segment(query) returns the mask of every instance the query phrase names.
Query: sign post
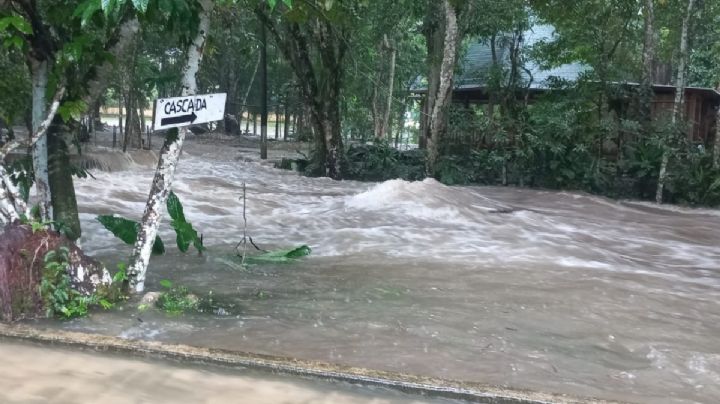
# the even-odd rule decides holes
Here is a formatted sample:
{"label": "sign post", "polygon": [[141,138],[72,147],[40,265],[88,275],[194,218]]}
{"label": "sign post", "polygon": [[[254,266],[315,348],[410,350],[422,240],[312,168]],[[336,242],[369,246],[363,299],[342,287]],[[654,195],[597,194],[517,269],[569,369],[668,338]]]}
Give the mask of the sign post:
{"label": "sign post", "polygon": [[169,129],[170,128],[217,121],[224,119],[224,111],[226,100],[226,93],[219,93],[215,94],[193,95],[190,96],[158,99],[155,102],[153,112],[153,131]]}

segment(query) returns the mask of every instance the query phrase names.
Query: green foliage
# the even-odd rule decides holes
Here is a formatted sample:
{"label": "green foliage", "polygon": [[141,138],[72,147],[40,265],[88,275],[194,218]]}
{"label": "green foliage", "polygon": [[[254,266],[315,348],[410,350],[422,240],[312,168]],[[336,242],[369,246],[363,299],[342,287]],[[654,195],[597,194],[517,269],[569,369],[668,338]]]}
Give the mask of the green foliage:
{"label": "green foliage", "polygon": [[711,153],[708,153],[701,149],[693,148],[685,156],[681,156],[672,167],[670,179],[667,189],[670,199],[675,202],[692,205],[716,206],[720,206],[720,168],[713,167]]}
{"label": "green foliage", "polygon": [[127,271],[127,264],[123,263],[118,263],[117,266],[117,271],[113,276],[112,281],[113,279],[113,284],[118,284],[124,282],[128,280]]}
{"label": "green foliage", "polygon": [[[109,215],[102,215],[95,217],[105,228],[113,233],[117,237],[127,244],[132,245],[136,242],[140,227],[139,223],[125,218]],[[164,245],[159,236],[156,236],[152,249],[152,254],[162,255],[165,251]]]}
{"label": "green foliage", "polygon": [[346,178],[364,181],[380,181],[397,178],[409,180],[418,180],[424,178],[424,155],[422,151],[415,151],[401,152],[389,145],[388,141],[376,140],[371,144],[362,144],[354,143],[347,147],[345,154],[347,163]]}
{"label": "green foliage", "polygon": [[187,288],[183,286],[175,286],[170,280],[161,280],[160,284],[164,289],[160,295],[156,302],[157,307],[169,314],[174,315],[179,315],[190,311],[194,311],[198,310],[200,302],[199,298],[195,295],[189,292]]}
{"label": "green foliage", "polygon": [[176,233],[176,243],[181,252],[187,252],[191,243],[192,243],[199,252],[205,251],[201,237],[191,224],[185,218],[182,204],[175,194],[171,191],[168,197],[166,205],[171,219],[171,225]]}
{"label": "green foliage", "polygon": [[98,304],[100,300],[95,295],[87,296],[83,295],[72,288],[70,276],[68,275],[69,261],[69,249],[62,247],[55,251],[49,251],[44,258],[44,263],[43,274],[40,287],[41,293],[47,312],[47,316],[51,317],[55,316],[67,319],[84,316],[88,314],[88,309],[91,305]]}
{"label": "green foliage", "polygon": [[0,18],[0,33],[4,32],[11,27],[15,29],[18,33],[28,35],[32,34],[32,28],[29,22],[22,17],[18,15],[10,15],[5,17]]}
{"label": "green foliage", "polygon": [[267,252],[260,255],[246,257],[246,262],[252,264],[275,263],[288,263],[311,254],[311,248],[306,245],[302,245],[293,249],[285,250],[279,250]]}
{"label": "green foliage", "polygon": [[57,112],[61,117],[64,122],[68,122],[71,120],[80,120],[83,113],[87,108],[87,106],[84,101],[77,100],[75,101],[66,101],[61,104]]}

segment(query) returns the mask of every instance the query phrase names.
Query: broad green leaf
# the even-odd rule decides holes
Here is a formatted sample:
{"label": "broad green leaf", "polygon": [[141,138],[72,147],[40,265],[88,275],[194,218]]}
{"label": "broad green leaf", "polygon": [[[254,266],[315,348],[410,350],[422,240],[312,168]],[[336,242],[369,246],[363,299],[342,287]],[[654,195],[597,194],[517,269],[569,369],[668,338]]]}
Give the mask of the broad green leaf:
{"label": "broad green leaf", "polygon": [[311,249],[308,245],[304,245],[291,249],[271,251],[260,255],[247,257],[246,260],[249,263],[286,263],[311,254]]}
{"label": "broad green leaf", "polygon": [[[101,215],[96,218],[105,228],[113,233],[117,237],[127,244],[132,245],[136,242],[140,223],[122,217],[107,215]],[[158,255],[164,254],[165,250],[164,245],[159,236],[156,236],[152,249],[152,253]]]}
{"label": "broad green leaf", "polygon": [[137,222],[132,221],[121,217],[106,215],[101,215],[96,218],[104,227],[113,233],[117,237],[127,244],[134,244],[137,238]]}
{"label": "broad green leaf", "polygon": [[16,30],[24,34],[32,34],[32,28],[30,24],[22,17],[17,15],[12,15],[6,17],[0,18],[0,31],[5,31],[9,26],[13,26]]}
{"label": "broad green leaf", "polygon": [[277,3],[277,0],[267,0],[271,10],[273,10],[275,7]]}
{"label": "broad green leaf", "polygon": [[185,218],[182,204],[176,195],[171,190],[166,204],[169,214],[172,219],[170,224],[176,233],[176,243],[181,252],[187,252],[191,243],[201,252],[205,249],[199,236],[197,231],[193,227]]}
{"label": "broad green leaf", "polygon": [[4,40],[3,45],[6,48],[10,48],[14,47],[18,49],[22,49],[23,45],[23,41],[20,37],[14,36],[10,36]]}
{"label": "broad green leaf", "polygon": [[176,242],[178,247],[181,252],[187,252],[191,243],[198,238],[197,233],[189,223],[185,222],[179,222],[174,220],[170,223],[176,232]]}
{"label": "broad green leaf", "polygon": [[75,101],[66,101],[62,103],[57,112],[66,123],[71,119],[80,120],[82,114],[87,108],[87,104],[80,100]]}
{"label": "broad green leaf", "polygon": [[178,221],[182,222],[186,221],[184,214],[183,207],[175,193],[171,191],[170,192],[166,203],[168,212],[171,218]]}

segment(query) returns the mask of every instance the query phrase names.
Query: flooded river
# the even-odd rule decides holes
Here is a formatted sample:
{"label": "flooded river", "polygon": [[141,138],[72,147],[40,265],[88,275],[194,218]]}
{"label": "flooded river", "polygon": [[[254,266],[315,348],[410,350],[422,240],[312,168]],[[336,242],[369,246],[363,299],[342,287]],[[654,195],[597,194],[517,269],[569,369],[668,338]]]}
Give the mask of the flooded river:
{"label": "flooded river", "polygon": [[[367,183],[306,178],[256,162],[256,151],[234,148],[228,143],[202,144],[193,139],[187,146],[177,174],[176,193],[184,203],[186,217],[201,231],[209,250],[205,256],[178,253],[167,220],[162,231],[168,253],[152,260],[146,290],[158,290],[162,278],[184,285],[201,295],[211,292],[229,307],[215,314],[171,316],[152,311],[138,312],[134,306],[63,324],[65,328],[123,336],[289,356],[371,368],[531,389],[645,403],[720,403],[720,212],[622,202],[582,194],[495,187],[448,187],[434,181]],[[151,156],[135,154],[131,162],[120,155],[101,157],[111,172],[92,171],[96,178],[76,181],[83,226],[83,246],[111,267],[128,257],[130,250],[94,221],[95,215],[115,213],[137,219],[141,215],[154,168]],[[247,182],[248,231],[257,245],[267,249],[309,244],[313,255],[297,264],[240,268],[232,257],[235,243],[242,238],[241,183]]]}

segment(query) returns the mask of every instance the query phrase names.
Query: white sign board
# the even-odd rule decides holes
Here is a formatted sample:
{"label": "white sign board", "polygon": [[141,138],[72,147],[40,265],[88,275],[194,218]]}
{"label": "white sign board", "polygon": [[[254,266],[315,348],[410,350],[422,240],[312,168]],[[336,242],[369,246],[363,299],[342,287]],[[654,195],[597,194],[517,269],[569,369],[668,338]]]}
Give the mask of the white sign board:
{"label": "white sign board", "polygon": [[224,111],[226,100],[226,93],[219,93],[215,94],[195,95],[190,96],[158,99],[155,102],[154,108],[153,127],[154,130],[162,130],[174,127],[178,127],[221,120],[224,118]]}

